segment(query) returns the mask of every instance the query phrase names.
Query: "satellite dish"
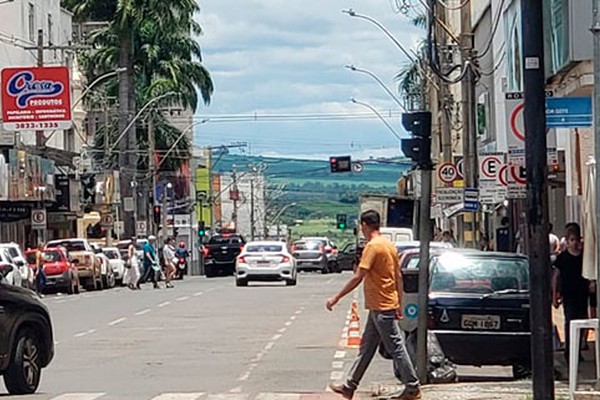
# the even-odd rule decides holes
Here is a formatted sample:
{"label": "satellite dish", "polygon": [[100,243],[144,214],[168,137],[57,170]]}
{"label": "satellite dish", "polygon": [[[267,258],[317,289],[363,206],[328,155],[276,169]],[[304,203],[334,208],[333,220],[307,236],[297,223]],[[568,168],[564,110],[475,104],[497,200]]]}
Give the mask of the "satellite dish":
{"label": "satellite dish", "polygon": [[362,173],[364,169],[364,167],[362,163],[360,162],[355,162],[353,163],[352,164],[352,171],[355,173]]}

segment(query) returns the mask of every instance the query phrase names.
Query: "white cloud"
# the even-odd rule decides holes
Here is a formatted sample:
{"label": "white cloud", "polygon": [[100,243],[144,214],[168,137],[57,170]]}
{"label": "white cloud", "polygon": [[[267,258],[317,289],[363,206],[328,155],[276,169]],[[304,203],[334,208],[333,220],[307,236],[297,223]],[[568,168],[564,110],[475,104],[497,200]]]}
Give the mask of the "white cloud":
{"label": "white cloud", "polygon": [[[405,16],[394,13],[388,1],[374,0],[198,0],[203,11],[197,16],[205,34],[199,39],[203,49],[204,63],[211,72],[215,83],[215,94],[210,108],[197,111],[203,116],[224,114],[345,113],[366,113],[366,109],[349,102],[351,96],[368,103],[380,110],[398,110],[396,105],[376,82],[367,76],[346,70],[343,65],[352,64],[370,70],[381,78],[389,88],[396,92],[394,77],[408,60],[381,31],[369,22],[348,16],[340,11],[353,7],[357,12],[373,17],[385,25],[401,43],[408,47],[414,46],[420,39],[421,32],[413,27]],[[361,146],[397,148],[397,142],[379,120],[366,121],[262,123],[208,124],[202,129],[211,133],[198,136],[199,144],[220,144],[235,140],[248,140],[257,151],[281,154],[308,154],[302,148],[310,148],[309,154],[320,154],[354,145]],[[401,131],[399,122],[395,117],[387,120]],[[302,138],[302,147],[289,136]],[[342,140],[339,132],[344,132]]]}

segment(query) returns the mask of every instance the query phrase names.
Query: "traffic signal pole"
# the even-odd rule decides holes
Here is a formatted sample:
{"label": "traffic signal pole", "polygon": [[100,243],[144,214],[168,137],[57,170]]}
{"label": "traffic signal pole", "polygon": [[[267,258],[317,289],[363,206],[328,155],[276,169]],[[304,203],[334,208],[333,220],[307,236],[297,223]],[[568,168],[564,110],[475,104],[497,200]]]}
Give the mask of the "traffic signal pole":
{"label": "traffic signal pole", "polygon": [[551,311],[550,270],[548,210],[548,191],[547,151],[541,151],[547,148],[545,106],[545,83],[543,25],[543,0],[528,0],[521,2],[523,50],[524,92],[524,126],[526,134],[525,142],[527,189],[526,213],[527,217],[527,235],[528,243],[527,250],[530,266],[530,307],[531,349],[533,373],[533,392],[534,400],[554,400],[553,353]]}

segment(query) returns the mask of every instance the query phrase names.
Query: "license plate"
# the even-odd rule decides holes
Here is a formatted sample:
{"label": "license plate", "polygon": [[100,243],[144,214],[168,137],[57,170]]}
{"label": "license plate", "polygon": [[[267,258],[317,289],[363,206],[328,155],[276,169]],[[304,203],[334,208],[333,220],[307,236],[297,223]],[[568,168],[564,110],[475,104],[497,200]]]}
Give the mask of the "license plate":
{"label": "license plate", "polygon": [[270,261],[266,260],[260,260],[256,262],[258,263],[256,264],[263,264],[261,265],[270,264]]}
{"label": "license plate", "polygon": [[490,315],[462,315],[461,326],[463,329],[472,330],[500,330],[501,321],[500,316]]}

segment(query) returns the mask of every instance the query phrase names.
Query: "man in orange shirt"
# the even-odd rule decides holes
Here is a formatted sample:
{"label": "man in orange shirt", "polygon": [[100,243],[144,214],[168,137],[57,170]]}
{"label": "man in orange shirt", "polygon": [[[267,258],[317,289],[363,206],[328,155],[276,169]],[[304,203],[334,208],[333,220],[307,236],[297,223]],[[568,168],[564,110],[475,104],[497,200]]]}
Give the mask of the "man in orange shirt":
{"label": "man in orange shirt", "polygon": [[365,308],[369,310],[368,319],[363,333],[358,356],[349,372],[348,380],[343,384],[330,384],[331,389],[349,400],[351,399],[375,354],[380,343],[384,345],[387,352],[393,356],[394,370],[395,375],[405,386],[404,391],[392,400],[410,400],[421,399],[420,384],[405,346],[404,337],[397,320],[402,317],[401,300],[403,289],[399,266],[397,250],[391,241],[379,233],[381,217],[378,212],[371,210],[363,213],[360,218],[361,229],[367,241],[359,265],[354,275],[337,295],[327,300],[326,308],[330,311],[345,296],[351,292],[364,281]]}

